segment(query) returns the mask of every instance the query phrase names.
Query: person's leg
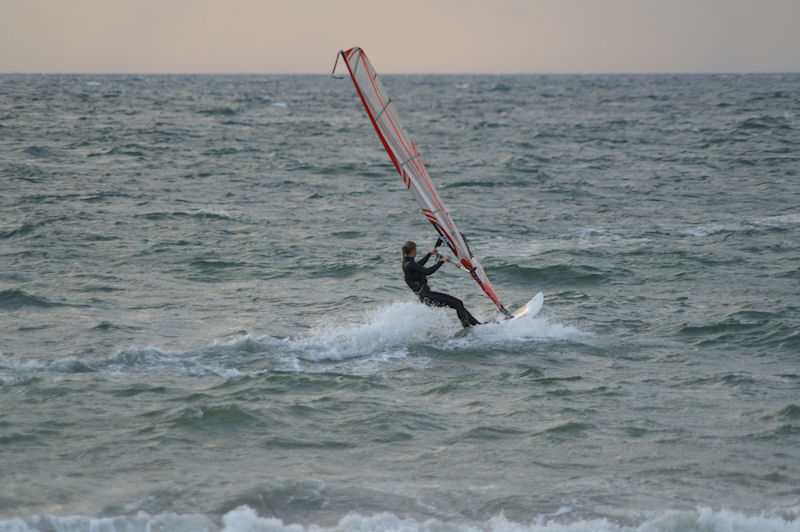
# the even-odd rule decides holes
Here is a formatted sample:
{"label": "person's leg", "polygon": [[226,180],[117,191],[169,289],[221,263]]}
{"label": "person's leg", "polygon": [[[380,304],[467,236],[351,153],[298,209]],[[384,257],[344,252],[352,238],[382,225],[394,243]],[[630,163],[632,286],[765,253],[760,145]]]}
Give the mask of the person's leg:
{"label": "person's leg", "polygon": [[464,306],[463,302],[459,299],[444,293],[428,291],[420,294],[421,299],[427,304],[434,306],[446,306],[455,309],[461,322],[464,327],[480,324],[481,323],[470,314]]}
{"label": "person's leg", "polygon": [[482,324],[463,306],[462,302],[462,307],[468,318],[470,325],[477,325]]}

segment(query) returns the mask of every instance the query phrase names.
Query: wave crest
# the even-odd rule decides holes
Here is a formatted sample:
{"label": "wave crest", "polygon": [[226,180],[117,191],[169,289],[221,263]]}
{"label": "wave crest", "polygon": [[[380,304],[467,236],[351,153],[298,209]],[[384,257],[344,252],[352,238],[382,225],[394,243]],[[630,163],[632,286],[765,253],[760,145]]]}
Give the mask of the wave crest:
{"label": "wave crest", "polygon": [[700,532],[719,530],[735,530],[739,532],[800,532],[800,511],[796,509],[749,516],[736,511],[705,508],[685,511],[668,511],[659,516],[645,519],[637,524],[624,525],[605,518],[584,519],[568,522],[561,513],[538,517],[527,523],[521,523],[508,519],[501,513],[483,521],[441,521],[434,518],[422,520],[411,517],[401,517],[387,511],[367,516],[357,512],[349,513],[332,526],[287,524],[280,518],[259,516],[255,510],[246,504],[223,515],[221,528],[205,515],[181,515],[168,513],[153,515],[143,512],[133,516],[95,518],[78,516],[40,516],[0,520],[0,530],[27,532],[39,530],[69,530],[75,532],[94,530],[131,531],[164,530],[202,532],[210,531],[233,532],[329,532],[351,530],[382,532],[401,530],[409,532],[424,531],[457,532],[495,532],[512,530],[519,532],[665,532],[669,531]]}

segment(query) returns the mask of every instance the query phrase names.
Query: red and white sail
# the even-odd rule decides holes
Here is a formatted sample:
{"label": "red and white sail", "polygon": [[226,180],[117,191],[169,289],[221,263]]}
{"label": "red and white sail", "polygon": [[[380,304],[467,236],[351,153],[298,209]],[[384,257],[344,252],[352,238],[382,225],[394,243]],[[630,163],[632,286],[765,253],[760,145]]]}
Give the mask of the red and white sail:
{"label": "red and white sail", "polygon": [[473,256],[465,239],[453,221],[431,182],[426,168],[413,142],[404,126],[399,121],[395,107],[378,78],[374,69],[361,48],[355,47],[340,53],[349,71],[362,102],[373,125],[388,154],[407,187],[411,190],[426,217],[448,245],[455,255],[457,264],[469,272],[484,291],[504,314],[509,314],[501,303],[478,260]]}

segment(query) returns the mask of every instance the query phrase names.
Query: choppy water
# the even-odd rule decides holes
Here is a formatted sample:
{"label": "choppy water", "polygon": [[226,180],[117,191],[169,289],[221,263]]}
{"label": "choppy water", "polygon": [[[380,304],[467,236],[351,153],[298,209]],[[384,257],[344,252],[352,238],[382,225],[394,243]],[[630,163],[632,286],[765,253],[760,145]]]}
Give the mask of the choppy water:
{"label": "choppy water", "polygon": [[[0,530],[275,530],[292,524],[350,530],[800,530],[800,75],[700,76],[416,76],[384,78],[446,202],[509,308],[543,290],[546,304],[537,318],[462,332],[454,314],[416,304],[400,275],[399,245],[411,237],[426,246],[436,239],[383,152],[350,82],[320,77],[3,76],[0,82]],[[482,320],[496,317],[492,304],[462,272],[446,268],[431,279],[433,287],[459,295]]]}

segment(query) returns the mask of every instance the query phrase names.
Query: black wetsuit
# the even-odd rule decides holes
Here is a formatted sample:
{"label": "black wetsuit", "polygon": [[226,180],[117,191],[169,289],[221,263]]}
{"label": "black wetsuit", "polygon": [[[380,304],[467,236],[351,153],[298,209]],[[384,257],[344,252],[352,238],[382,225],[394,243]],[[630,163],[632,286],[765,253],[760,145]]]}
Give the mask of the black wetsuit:
{"label": "black wetsuit", "polygon": [[428,253],[418,262],[412,257],[404,257],[402,265],[406,283],[419,297],[421,301],[427,305],[440,307],[444,306],[455,309],[464,328],[481,323],[465,309],[463,302],[459,299],[444,293],[431,291],[427,283],[427,276],[436,272],[444,263],[441,259],[433,266],[429,268],[424,267],[432,254]]}

